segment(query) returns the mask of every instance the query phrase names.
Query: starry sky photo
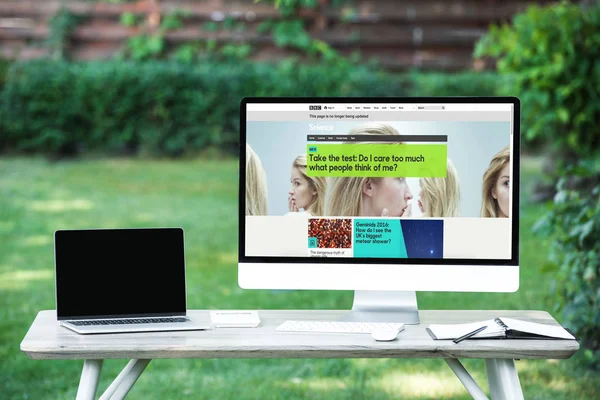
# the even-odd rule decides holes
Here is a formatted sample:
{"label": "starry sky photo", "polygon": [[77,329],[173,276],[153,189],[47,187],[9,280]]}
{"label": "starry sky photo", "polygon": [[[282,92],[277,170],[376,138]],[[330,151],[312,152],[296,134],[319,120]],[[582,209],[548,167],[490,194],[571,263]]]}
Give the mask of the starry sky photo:
{"label": "starry sky photo", "polygon": [[408,258],[443,258],[443,220],[404,220],[400,221],[407,251]]}

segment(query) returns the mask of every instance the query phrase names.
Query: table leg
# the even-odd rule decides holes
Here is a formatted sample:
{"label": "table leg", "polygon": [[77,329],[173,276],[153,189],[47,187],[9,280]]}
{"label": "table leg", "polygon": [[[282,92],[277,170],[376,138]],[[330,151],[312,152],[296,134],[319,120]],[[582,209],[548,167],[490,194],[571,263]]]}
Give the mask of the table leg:
{"label": "table leg", "polygon": [[94,400],[95,398],[99,379],[102,367],[103,360],[85,360],[76,397],[77,400]]}
{"label": "table leg", "polygon": [[455,358],[443,358],[456,375],[463,384],[471,396],[476,400],[488,400],[488,398],[483,390],[479,386],[472,377],[461,362]]}
{"label": "table leg", "polygon": [[519,400],[524,398],[514,360],[512,359],[485,359],[486,368],[492,400]]}
{"label": "table leg", "polygon": [[132,359],[101,396],[99,400],[119,400],[124,399],[151,360],[149,359]]}

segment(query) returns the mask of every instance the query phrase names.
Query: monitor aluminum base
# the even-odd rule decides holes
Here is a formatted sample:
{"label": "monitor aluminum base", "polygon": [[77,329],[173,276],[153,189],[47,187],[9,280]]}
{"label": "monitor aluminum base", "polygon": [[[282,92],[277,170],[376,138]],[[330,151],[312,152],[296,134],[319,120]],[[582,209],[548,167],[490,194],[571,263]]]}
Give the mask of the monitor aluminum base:
{"label": "monitor aluminum base", "polygon": [[416,292],[412,291],[365,291],[357,290],[354,294],[354,300],[352,310],[343,317],[341,321],[358,322],[383,322],[402,323],[411,325],[420,323],[417,303]]}

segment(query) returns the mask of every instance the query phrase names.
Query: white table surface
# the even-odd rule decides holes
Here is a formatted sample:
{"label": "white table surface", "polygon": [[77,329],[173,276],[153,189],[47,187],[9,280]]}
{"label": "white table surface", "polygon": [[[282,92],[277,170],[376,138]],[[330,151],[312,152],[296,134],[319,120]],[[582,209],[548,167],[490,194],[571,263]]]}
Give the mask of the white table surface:
{"label": "white table surface", "polygon": [[[557,325],[552,315],[542,311],[506,311],[444,310],[420,311],[421,325],[408,325],[392,342],[377,342],[368,334],[347,334],[279,332],[274,329],[286,320],[337,320],[347,311],[311,310],[259,310],[261,325],[256,328],[215,328],[203,331],[157,332],[81,335],[58,325],[54,309],[39,312],[21,344],[21,350],[33,359],[113,359],[204,358],[428,358],[565,359],[570,357],[580,348],[577,340],[538,340],[490,339],[467,340],[455,345],[451,340],[433,340],[425,330],[429,324],[438,323],[454,324],[480,321],[502,316],[534,322]],[[208,310],[189,310],[188,317],[200,321],[210,322]]]}

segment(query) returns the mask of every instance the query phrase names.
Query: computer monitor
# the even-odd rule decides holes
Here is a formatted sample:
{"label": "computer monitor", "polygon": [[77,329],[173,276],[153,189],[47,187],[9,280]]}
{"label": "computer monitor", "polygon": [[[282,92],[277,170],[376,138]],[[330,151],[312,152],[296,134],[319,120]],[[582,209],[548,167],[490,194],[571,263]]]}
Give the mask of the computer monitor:
{"label": "computer monitor", "polygon": [[354,305],[344,319],[357,321],[419,323],[416,291],[514,292],[519,286],[519,139],[520,101],[513,97],[455,97],[391,98],[244,98],[240,106],[239,286],[250,289],[288,289],[355,290]]}

